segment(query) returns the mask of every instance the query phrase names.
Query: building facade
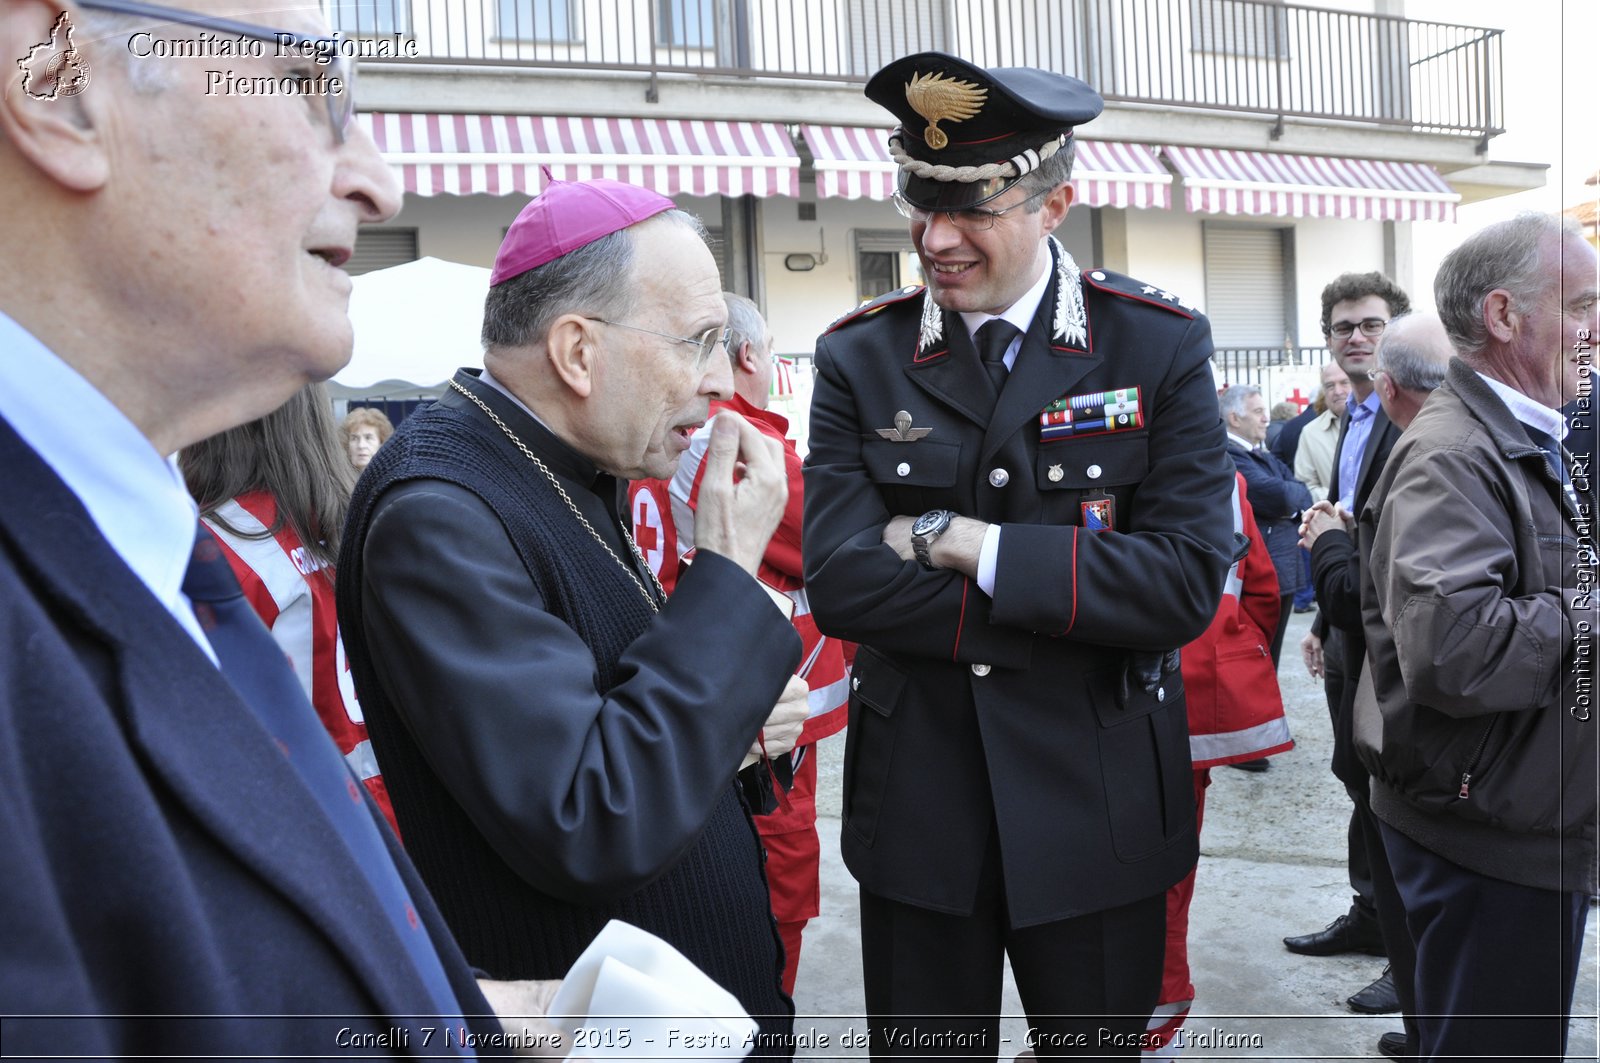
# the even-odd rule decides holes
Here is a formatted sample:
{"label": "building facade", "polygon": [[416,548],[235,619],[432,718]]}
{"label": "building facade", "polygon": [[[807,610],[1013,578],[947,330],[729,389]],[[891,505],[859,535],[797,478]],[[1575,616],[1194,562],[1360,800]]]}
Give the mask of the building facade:
{"label": "building facade", "polygon": [[1280,400],[1316,377],[1292,369],[1323,360],[1317,293],[1339,271],[1382,269],[1410,288],[1412,227],[1452,221],[1458,205],[1540,186],[1542,167],[1489,161],[1486,148],[1501,129],[1500,30],[1405,18],[1403,0],[1350,0],[1314,7],[1260,0],[332,0],[331,21],[373,57],[362,64],[360,115],[406,186],[405,209],[393,223],[362,236],[354,271],[425,256],[488,266],[509,222],[546,180],[607,176],[653,186],[703,218],[714,233],[727,287],[752,295],[768,314],[781,354],[805,357],[822,328],[867,297],[921,280],[903,220],[892,207],[887,115],[861,95],[864,80],[894,56],[936,48],[986,66],[1037,65],[1081,77],[1106,96],[1106,113],[1080,131],[1075,204],[1058,235],[1080,264],[1118,269],[1174,292],[1212,317],[1223,379],[1265,381]]}

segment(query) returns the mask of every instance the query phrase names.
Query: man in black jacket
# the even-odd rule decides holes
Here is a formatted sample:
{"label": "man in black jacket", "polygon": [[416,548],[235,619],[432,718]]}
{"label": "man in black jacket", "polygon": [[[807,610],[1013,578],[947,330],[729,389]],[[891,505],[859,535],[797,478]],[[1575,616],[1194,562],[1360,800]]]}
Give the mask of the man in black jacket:
{"label": "man in black jacket", "polygon": [[1079,80],[1036,69],[983,70],[950,56],[927,52],[890,63],[866,88],[901,121],[890,148],[901,160],[899,199],[930,286],[888,294],[833,326],[817,343],[803,542],[810,601],[823,632],[860,643],[852,678],[842,853],[861,886],[863,960],[873,1056],[996,1055],[1003,960],[1008,956],[1044,1056],[1136,1056],[1161,981],[1166,889],[1189,873],[1197,854],[1184,703],[1175,653],[1211,623],[1232,551],[1231,480],[1210,368],[1209,324],[1173,292],[1101,269],[1080,269],[1051,235],[1071,206],[1072,129],[1100,112],[1100,96]]}
{"label": "man in black jacket", "polygon": [[[1352,389],[1336,446],[1328,496],[1347,512],[1358,515],[1400,432],[1383,412],[1371,377],[1377,341],[1391,318],[1410,309],[1408,295],[1380,272],[1342,274],[1322,289],[1322,330],[1335,361],[1346,373]],[[1351,908],[1321,931],[1284,938],[1285,947],[1299,954],[1324,956],[1357,951],[1383,955],[1366,845],[1353,808],[1348,832],[1347,869],[1353,892]],[[1348,739],[1350,726],[1341,714],[1345,681],[1342,630],[1319,613],[1300,648],[1310,674],[1323,677],[1334,742],[1331,770],[1347,790],[1365,791],[1365,775],[1355,770]],[[1371,1007],[1390,1012],[1399,1007],[1386,976],[1367,987],[1377,995]]]}

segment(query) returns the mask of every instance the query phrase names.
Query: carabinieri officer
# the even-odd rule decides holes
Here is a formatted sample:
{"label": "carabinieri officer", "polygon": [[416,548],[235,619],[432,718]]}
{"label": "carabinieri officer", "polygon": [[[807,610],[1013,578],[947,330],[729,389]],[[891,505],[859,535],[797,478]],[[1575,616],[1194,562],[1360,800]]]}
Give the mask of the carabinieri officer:
{"label": "carabinieri officer", "polygon": [[827,634],[861,643],[852,678],[842,854],[860,884],[863,954],[873,1056],[997,1054],[1002,957],[1008,954],[1041,1056],[1136,1055],[1160,984],[1164,936],[1164,894],[1197,860],[1183,690],[1175,651],[1208,627],[1231,555],[1231,477],[1211,371],[1209,323],[1174,293],[1103,269],[1082,270],[1052,235],[1072,206],[1073,129],[1101,112],[1102,98],[1081,80],[1031,68],[981,69],[949,55],[925,52],[891,62],[865,88],[901,122],[888,143],[901,168],[896,196],[929,284],[887,294],[836,323],[819,339],[805,487],[805,572],[817,621]]}

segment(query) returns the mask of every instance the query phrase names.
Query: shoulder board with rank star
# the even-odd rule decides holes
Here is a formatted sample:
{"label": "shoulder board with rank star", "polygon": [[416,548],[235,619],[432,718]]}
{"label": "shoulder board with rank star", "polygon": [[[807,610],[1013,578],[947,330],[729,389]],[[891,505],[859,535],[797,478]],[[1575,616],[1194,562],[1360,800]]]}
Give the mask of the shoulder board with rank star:
{"label": "shoulder board with rank star", "polygon": [[1173,292],[1112,271],[1097,268],[1083,271],[1082,276],[1086,286],[1113,295],[1163,308],[1184,317],[1191,319],[1200,313],[1199,308]]}
{"label": "shoulder board with rank star", "polygon": [[906,301],[920,295],[925,290],[923,285],[909,285],[880,296],[840,316],[825,329],[823,334],[827,334],[853,322],[870,317],[887,307],[894,304]]}

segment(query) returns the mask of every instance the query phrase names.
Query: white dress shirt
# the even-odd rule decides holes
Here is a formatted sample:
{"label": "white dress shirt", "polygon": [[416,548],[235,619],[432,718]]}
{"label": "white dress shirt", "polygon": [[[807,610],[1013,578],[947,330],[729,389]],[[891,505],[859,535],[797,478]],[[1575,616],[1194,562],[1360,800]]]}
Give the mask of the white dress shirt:
{"label": "white dress shirt", "polygon": [[[976,337],[979,327],[997,318],[1007,321],[1018,329],[1019,333],[1008,347],[1004,359],[1008,371],[1012,370],[1019,355],[1021,344],[1030,327],[1054,272],[1052,257],[1035,284],[1002,314],[995,315],[984,312],[964,312],[960,315],[971,337]],[[979,557],[977,576],[978,587],[992,598],[994,589],[1001,528],[999,524],[990,524],[986,530]]]}
{"label": "white dress shirt", "polygon": [[199,527],[197,507],[187,492],[173,456],[163,457],[133,423],[85,378],[4,313],[0,311],[0,414],[82,503],[107,543],[213,661],[217,659],[181,589]]}

